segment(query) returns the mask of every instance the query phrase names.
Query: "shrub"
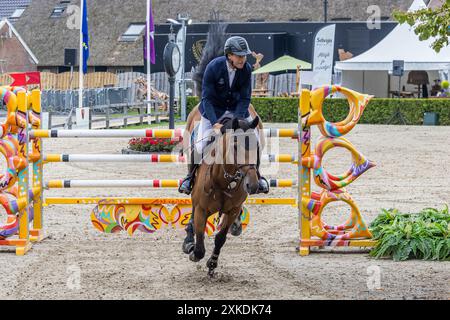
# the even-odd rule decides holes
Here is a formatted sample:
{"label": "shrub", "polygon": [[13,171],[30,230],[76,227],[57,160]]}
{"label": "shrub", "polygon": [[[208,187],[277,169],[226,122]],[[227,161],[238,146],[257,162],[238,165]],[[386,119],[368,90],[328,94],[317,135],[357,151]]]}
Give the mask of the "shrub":
{"label": "shrub", "polygon": [[[398,110],[406,119],[409,125],[422,125],[424,112],[436,112],[439,116],[441,125],[450,125],[450,99],[389,99],[375,98],[368,105],[360,121],[363,124],[386,124]],[[263,121],[268,122],[292,123],[298,121],[298,108],[299,100],[295,98],[284,98],[274,97],[272,98],[253,98],[252,103]],[[333,122],[339,121],[344,119],[348,113],[348,104],[346,99],[327,99],[324,104],[324,115],[327,120]],[[188,101],[187,108],[189,113],[199,102],[199,97],[188,97]],[[393,122],[394,124],[399,122]]]}
{"label": "shrub", "polygon": [[396,261],[401,261],[409,259],[437,260],[450,261],[450,215],[448,209],[448,205],[442,210],[431,208],[424,209],[419,213],[401,213],[395,209],[385,210],[371,223],[370,228],[374,235],[374,239],[378,240],[377,246],[371,251],[371,255],[376,258],[391,257]]}

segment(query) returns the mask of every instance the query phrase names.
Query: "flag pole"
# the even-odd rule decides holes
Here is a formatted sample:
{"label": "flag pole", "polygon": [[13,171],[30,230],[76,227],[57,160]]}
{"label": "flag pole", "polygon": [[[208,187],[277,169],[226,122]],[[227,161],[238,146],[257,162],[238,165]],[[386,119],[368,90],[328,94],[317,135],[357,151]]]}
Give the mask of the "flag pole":
{"label": "flag pole", "polygon": [[83,28],[83,20],[84,4],[84,0],[80,0],[80,9],[81,7],[80,14],[80,40],[79,61],[79,94],[78,107],[81,108],[83,107],[83,84],[84,86],[83,79]]}
{"label": "flag pole", "polygon": [[147,62],[147,114],[149,114],[148,119],[148,124],[152,124],[151,113],[151,103],[150,105],[151,97],[151,51],[150,44],[151,40],[150,39],[150,16],[151,4],[151,0],[147,0],[147,15],[146,32],[147,38],[146,36],[146,41],[147,53],[146,51],[147,58],[146,56]]}

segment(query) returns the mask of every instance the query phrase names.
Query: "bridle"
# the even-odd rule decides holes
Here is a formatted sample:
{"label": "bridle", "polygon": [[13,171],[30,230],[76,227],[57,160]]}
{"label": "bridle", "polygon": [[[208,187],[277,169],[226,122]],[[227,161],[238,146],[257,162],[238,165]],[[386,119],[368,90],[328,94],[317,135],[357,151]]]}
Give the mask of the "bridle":
{"label": "bridle", "polygon": [[[234,144],[234,164],[236,168],[234,174],[230,174],[226,169],[226,167],[222,162],[222,169],[224,173],[224,177],[227,183],[227,191],[232,192],[239,189],[242,183],[250,170],[256,170],[256,164],[251,164],[237,165],[237,144],[236,146],[237,139],[237,135],[233,134],[232,136]],[[242,169],[247,168],[247,171]],[[231,195],[225,193],[229,196]]]}

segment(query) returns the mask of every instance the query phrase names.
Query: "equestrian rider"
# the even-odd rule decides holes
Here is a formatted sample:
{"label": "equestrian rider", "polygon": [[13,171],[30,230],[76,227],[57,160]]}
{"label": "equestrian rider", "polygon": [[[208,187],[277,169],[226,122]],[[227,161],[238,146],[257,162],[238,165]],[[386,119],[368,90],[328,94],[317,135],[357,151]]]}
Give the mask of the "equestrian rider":
{"label": "equestrian rider", "polygon": [[[247,119],[248,122],[253,120],[249,113],[249,108],[251,97],[251,81],[252,67],[247,61],[247,55],[251,54],[247,41],[243,37],[233,36],[226,41],[224,49],[225,55],[214,59],[209,63],[204,73],[202,89],[202,99],[200,105],[199,110],[202,115],[194,150],[200,154],[206,144],[205,137],[213,130],[218,133],[222,126],[219,122],[224,115]],[[179,189],[180,193],[190,194],[192,190],[195,173],[200,164],[195,161],[196,156],[192,155],[188,167],[188,175],[183,181]],[[259,181],[259,188],[258,193],[269,193],[269,185],[266,179],[259,174],[259,169],[260,161],[258,161],[257,166]]]}

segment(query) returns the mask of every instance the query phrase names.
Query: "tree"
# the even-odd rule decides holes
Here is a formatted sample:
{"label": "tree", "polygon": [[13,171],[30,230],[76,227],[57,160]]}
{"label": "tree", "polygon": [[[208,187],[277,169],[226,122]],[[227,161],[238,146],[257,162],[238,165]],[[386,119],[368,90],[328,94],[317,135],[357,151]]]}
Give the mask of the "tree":
{"label": "tree", "polygon": [[450,27],[450,0],[444,0],[442,6],[434,9],[426,8],[413,12],[404,12],[395,10],[393,14],[394,18],[401,24],[406,23],[413,27],[420,40],[423,41],[432,37],[436,40],[432,43],[432,47],[437,53],[444,47],[449,45]]}

